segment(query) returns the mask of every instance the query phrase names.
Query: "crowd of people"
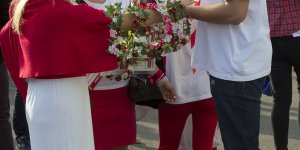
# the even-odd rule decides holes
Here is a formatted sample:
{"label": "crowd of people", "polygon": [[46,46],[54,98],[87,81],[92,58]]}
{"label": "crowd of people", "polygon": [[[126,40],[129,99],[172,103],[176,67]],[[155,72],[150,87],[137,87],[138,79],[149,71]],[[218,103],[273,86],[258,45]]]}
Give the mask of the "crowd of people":
{"label": "crowd of people", "polygon": [[[136,132],[135,103],[128,97],[128,87],[129,79],[117,80],[103,76],[108,72],[119,73],[117,56],[107,53],[110,31],[109,24],[112,20],[104,14],[105,6],[122,1],[122,28],[127,30],[133,27],[137,17],[133,14],[123,11],[129,6],[130,0],[84,0],[80,1],[70,0],[2,0],[0,6],[1,20],[0,44],[1,48],[0,67],[0,150],[14,150],[12,128],[9,121],[8,71],[17,88],[13,120],[13,129],[16,135],[16,145],[18,150],[127,150],[129,145],[136,143]],[[274,143],[277,150],[288,150],[289,112],[292,100],[292,68],[297,75],[298,91],[300,91],[300,55],[297,51],[300,46],[300,1],[294,0],[226,0],[181,0],[182,5],[191,19],[191,31],[190,42],[178,51],[163,57],[164,70],[155,66],[155,71],[149,72],[149,77],[158,87],[166,101],[158,106],[159,143],[158,150],[192,149],[197,150],[216,150],[213,141],[218,122],[225,150],[259,150],[260,106],[263,86],[266,76],[270,77],[274,102],[272,113],[272,125],[274,133]],[[162,21],[162,16],[159,11],[149,7],[150,16],[144,25],[149,26]],[[91,88],[87,81],[87,75],[100,76],[100,80]],[[192,126],[192,131],[184,130],[185,125]]]}

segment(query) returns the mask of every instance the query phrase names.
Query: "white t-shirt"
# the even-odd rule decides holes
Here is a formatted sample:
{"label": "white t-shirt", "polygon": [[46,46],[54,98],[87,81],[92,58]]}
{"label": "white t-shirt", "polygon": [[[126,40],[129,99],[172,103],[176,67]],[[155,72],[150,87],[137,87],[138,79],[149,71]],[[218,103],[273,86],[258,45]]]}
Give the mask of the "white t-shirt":
{"label": "white t-shirt", "polygon": [[[192,66],[190,65],[191,61],[191,57],[192,51],[195,49],[191,49],[191,46],[189,42],[186,46],[185,46],[180,50],[176,52],[166,55],[166,74],[168,78],[174,87],[176,91],[177,95],[176,101],[174,102],[168,102],[171,104],[180,104],[206,99],[212,97],[210,90],[209,76],[208,75],[206,71],[196,71],[194,75],[192,71]],[[198,22],[194,20],[190,23],[192,24],[191,28],[191,32],[192,34],[195,30],[197,23]]]}
{"label": "white t-shirt", "polygon": [[[192,64],[198,70],[204,70],[209,72],[213,76],[221,79],[233,81],[250,81],[270,74],[271,66],[272,48],[269,33],[269,26],[267,12],[266,1],[262,0],[249,0],[249,7],[247,16],[241,24],[235,25],[214,24],[201,21],[198,21],[196,44],[195,43],[196,50],[193,51]],[[209,4],[224,3],[224,0],[202,0],[200,5],[204,6]]]}
{"label": "white t-shirt", "polygon": [[[94,89],[95,90],[107,90],[119,88],[123,87],[128,85],[129,81],[130,80],[122,80],[118,81],[109,79],[105,77],[102,77],[100,81],[97,84]],[[94,8],[103,10],[107,9],[104,7],[107,5],[113,4],[117,2],[122,2],[122,7],[124,11],[130,3],[129,0],[106,0],[103,4],[97,3],[93,3],[87,0],[84,0],[88,5]]]}
{"label": "white t-shirt", "polygon": [[166,56],[166,75],[174,87],[176,91],[177,97],[175,101],[173,102],[168,102],[171,104],[180,104],[206,99],[212,97],[210,90],[210,88],[209,77],[206,71],[197,71],[193,75],[191,64],[190,66],[191,58],[191,51],[190,44],[188,44],[180,50]]}

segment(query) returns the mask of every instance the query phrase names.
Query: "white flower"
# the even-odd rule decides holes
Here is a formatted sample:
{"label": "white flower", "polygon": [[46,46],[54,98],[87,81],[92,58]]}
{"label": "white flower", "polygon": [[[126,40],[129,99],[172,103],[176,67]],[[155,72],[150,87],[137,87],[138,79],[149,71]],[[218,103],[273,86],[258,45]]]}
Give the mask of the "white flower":
{"label": "white flower", "polygon": [[110,46],[109,45],[108,52],[111,54],[113,54],[114,47],[112,46],[114,45]]}
{"label": "white flower", "polygon": [[134,49],[140,53],[143,49],[143,47],[139,46],[135,46],[135,48]]}
{"label": "white flower", "polygon": [[178,32],[180,33],[177,33],[178,37],[180,38],[184,38],[185,36],[182,32]]}
{"label": "white flower", "polygon": [[127,59],[129,59],[133,57],[132,54],[133,53],[129,53],[126,58]]}
{"label": "white flower", "polygon": [[134,41],[138,43],[146,43],[147,42],[147,38],[144,36],[140,36],[142,37],[134,37]]}
{"label": "white flower", "polygon": [[119,51],[119,50],[116,46],[116,44],[111,44],[113,45],[109,46],[108,51],[109,53],[114,55],[118,55]]}
{"label": "white flower", "polygon": [[172,38],[172,36],[170,35],[166,35],[164,39],[165,42],[170,42]]}
{"label": "white flower", "polygon": [[175,23],[172,23],[172,26],[173,32],[177,32],[180,31],[180,27],[179,24]]}
{"label": "white flower", "polygon": [[117,18],[113,17],[112,20],[112,22],[117,22]]}
{"label": "white flower", "polygon": [[110,37],[115,38],[117,34],[118,33],[114,30],[110,29]]}
{"label": "white flower", "polygon": [[118,42],[123,41],[125,39],[123,37],[119,36],[118,36],[116,40]]}

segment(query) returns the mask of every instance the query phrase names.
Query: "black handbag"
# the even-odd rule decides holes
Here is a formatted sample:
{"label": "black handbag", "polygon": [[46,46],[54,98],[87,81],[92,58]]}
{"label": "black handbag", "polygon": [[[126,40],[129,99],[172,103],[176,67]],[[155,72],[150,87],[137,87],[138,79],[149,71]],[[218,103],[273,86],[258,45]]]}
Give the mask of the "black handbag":
{"label": "black handbag", "polygon": [[144,74],[134,74],[130,77],[129,82],[129,87],[128,85],[129,91],[129,95],[130,99],[138,105],[147,106],[157,109],[159,105],[160,104],[164,102],[164,100],[160,91],[158,87],[157,86],[152,84],[148,78],[148,75]]}

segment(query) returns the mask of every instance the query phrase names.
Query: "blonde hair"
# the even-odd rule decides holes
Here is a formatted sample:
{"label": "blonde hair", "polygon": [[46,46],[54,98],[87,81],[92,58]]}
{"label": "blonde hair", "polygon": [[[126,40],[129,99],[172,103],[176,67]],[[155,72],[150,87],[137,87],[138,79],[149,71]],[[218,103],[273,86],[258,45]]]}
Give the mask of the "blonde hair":
{"label": "blonde hair", "polygon": [[12,27],[15,32],[19,34],[21,34],[21,29],[20,24],[21,26],[21,21],[25,8],[25,6],[28,0],[19,0],[16,4],[14,8],[12,19]]}
{"label": "blonde hair", "polygon": [[[22,18],[25,8],[26,5],[28,0],[18,0],[18,1],[15,6],[14,9],[12,19],[12,27],[15,32],[19,34],[22,34],[21,28]],[[65,0],[65,1],[70,3],[73,4],[75,3],[75,0]],[[53,4],[54,4],[54,0],[53,0]]]}

